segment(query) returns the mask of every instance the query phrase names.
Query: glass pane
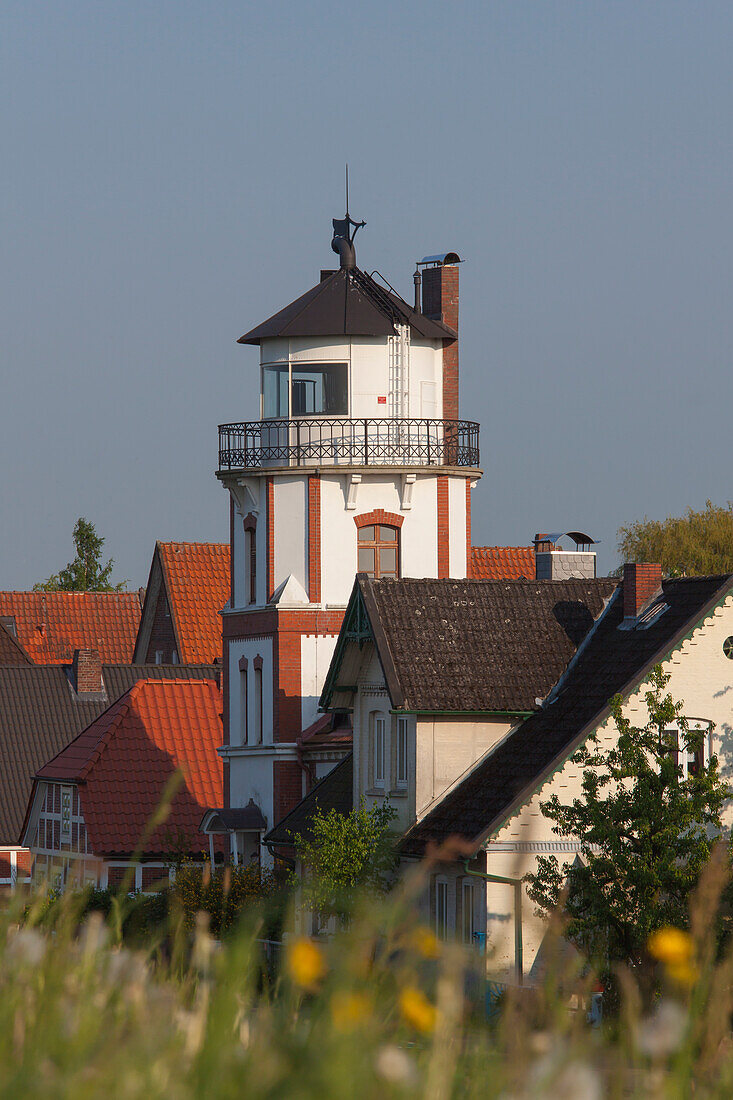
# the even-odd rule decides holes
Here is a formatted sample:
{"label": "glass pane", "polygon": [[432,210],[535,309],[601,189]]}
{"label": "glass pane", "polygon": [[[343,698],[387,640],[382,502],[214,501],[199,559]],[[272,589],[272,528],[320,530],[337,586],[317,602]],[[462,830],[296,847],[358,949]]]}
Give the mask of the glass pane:
{"label": "glass pane", "polygon": [[375,528],[372,526],[360,528],[359,537],[359,542],[374,542],[375,536]]}
{"label": "glass pane", "polygon": [[382,546],[379,553],[380,571],[381,574],[391,573],[396,575],[397,569],[397,548],[387,548]]}
{"label": "glass pane", "polygon": [[264,367],[263,372],[263,414],[265,418],[288,417],[288,366]]}
{"label": "glass pane", "polygon": [[318,414],[333,415],[344,415],[348,412],[347,372],[345,364],[310,365],[306,368],[292,368],[292,384],[293,416],[301,416]]}
{"label": "glass pane", "polygon": [[389,526],[379,526],[379,538],[381,542],[393,543],[397,541],[397,529]]}
{"label": "glass pane", "polygon": [[374,575],[375,569],[375,549],[359,547],[358,552],[358,572]]}

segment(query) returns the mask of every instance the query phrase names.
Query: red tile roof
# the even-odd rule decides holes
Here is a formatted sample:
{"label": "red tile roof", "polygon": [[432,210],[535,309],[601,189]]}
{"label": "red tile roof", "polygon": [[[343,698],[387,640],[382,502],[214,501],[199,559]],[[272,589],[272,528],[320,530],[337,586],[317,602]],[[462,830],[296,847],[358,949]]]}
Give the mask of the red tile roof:
{"label": "red tile roof", "polygon": [[165,584],[179,648],[179,658],[182,663],[210,663],[221,658],[222,645],[220,612],[230,597],[230,548],[228,544],[204,543],[159,543],[158,547]]}
{"label": "red tile roof", "polygon": [[535,555],[533,546],[523,547],[507,547],[503,546],[485,547],[473,546],[471,550],[471,571],[470,575],[472,579],[509,580],[516,579],[535,579]]}
{"label": "red tile roof", "polygon": [[39,779],[80,783],[79,792],[91,847],[95,855],[132,854],[157,807],[166,784],[178,767],[183,772],[183,781],[173,799],[170,814],[147,841],[145,855],[159,854],[170,848],[165,834],[179,831],[189,839],[192,855],[208,848],[208,839],[197,830],[207,808],[223,804],[223,767],[215,749],[222,743],[221,693],[212,681],[140,680],[36,774]]}
{"label": "red tile roof", "polygon": [[34,662],[40,664],[70,663],[75,649],[96,649],[105,663],[122,663],[131,661],[141,613],[139,593],[39,592],[0,592],[0,616],[12,616],[15,620],[17,639]]}

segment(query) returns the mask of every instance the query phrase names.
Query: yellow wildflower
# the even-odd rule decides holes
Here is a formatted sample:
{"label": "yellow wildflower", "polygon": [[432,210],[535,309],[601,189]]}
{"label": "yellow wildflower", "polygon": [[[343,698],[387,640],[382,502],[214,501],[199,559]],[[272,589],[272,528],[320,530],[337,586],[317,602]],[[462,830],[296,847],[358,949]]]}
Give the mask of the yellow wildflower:
{"label": "yellow wildflower", "polygon": [[298,985],[305,989],[313,989],[325,975],[327,967],[323,953],[320,947],[312,941],[306,938],[300,938],[290,943],[287,950],[287,970],[292,980]]}
{"label": "yellow wildflower", "polygon": [[425,958],[430,959],[438,958],[440,954],[440,944],[434,933],[428,927],[420,926],[414,930],[411,939],[411,944],[416,951]]}
{"label": "yellow wildflower", "polygon": [[350,1032],[356,1030],[370,1015],[372,1008],[372,1000],[366,993],[340,991],[334,994],[330,1005],[333,1024],[336,1029],[343,1032]]}
{"label": "yellow wildflower", "polygon": [[426,1034],[434,1030],[437,1016],[437,1011],[435,1007],[418,988],[406,987],[401,991],[399,999],[399,1007],[404,1021],[416,1030]]}
{"label": "yellow wildflower", "polygon": [[676,928],[668,926],[655,931],[649,938],[647,946],[652,957],[662,962],[669,968],[689,966],[693,953],[693,945],[692,940],[688,933]]}
{"label": "yellow wildflower", "polygon": [[666,968],[667,975],[677,984],[681,986],[693,986],[698,976],[698,972],[695,966],[688,962],[684,962],[679,964],[668,965]]}

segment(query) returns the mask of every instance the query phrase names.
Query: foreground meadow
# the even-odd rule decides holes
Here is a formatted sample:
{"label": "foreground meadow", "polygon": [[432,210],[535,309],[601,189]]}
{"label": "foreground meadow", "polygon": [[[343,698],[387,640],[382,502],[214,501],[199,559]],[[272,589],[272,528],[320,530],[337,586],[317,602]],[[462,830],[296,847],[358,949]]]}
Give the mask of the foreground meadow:
{"label": "foreground meadow", "polygon": [[326,1098],[449,1097],[556,1098],[587,1100],[604,1097],[729,1097],[733,1092],[733,1049],[730,1030],[732,958],[718,950],[709,917],[720,888],[703,881],[689,933],[668,931],[655,944],[660,992],[644,1001],[631,974],[619,971],[620,1011],[595,1029],[586,1016],[596,978],[589,968],[564,962],[548,972],[540,989],[508,990],[487,1008],[485,975],[490,960],[456,945],[442,944],[413,918],[417,876],[385,900],[364,900],[346,929],[326,942],[291,936],[276,954],[262,940],[264,914],[256,902],[248,906],[240,926],[220,942],[211,937],[205,913],[192,920],[182,911],[154,934],[122,938],[119,933],[132,899],[120,898],[108,914],[81,914],[80,899],[67,896],[50,909],[47,898],[11,899],[0,917],[0,1097],[261,1098]]}

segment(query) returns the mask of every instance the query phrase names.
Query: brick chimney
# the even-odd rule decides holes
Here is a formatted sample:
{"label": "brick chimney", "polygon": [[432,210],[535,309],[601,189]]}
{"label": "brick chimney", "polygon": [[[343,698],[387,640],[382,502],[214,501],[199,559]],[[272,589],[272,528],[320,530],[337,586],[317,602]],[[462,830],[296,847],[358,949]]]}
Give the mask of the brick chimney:
{"label": "brick chimney", "polygon": [[73,681],[78,695],[93,694],[101,694],[104,690],[102,679],[102,671],[100,654],[97,650],[89,649],[74,650],[73,659]]}
{"label": "brick chimney", "polygon": [[624,563],[623,584],[624,618],[636,618],[644,604],[661,589],[662,579],[661,563]]}
{"label": "brick chimney", "polygon": [[[459,319],[459,270],[458,263],[451,263],[448,259],[439,265],[425,267],[422,273],[422,311],[425,316],[433,320],[441,321],[457,332]],[[445,340],[443,347],[443,419],[457,420],[459,416],[459,356],[457,340]],[[447,253],[447,257],[458,256],[454,253]]]}

